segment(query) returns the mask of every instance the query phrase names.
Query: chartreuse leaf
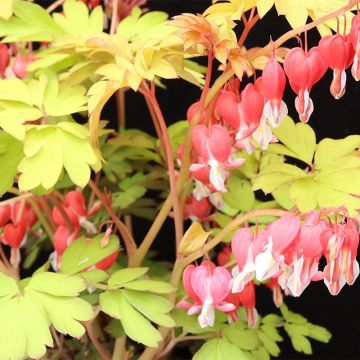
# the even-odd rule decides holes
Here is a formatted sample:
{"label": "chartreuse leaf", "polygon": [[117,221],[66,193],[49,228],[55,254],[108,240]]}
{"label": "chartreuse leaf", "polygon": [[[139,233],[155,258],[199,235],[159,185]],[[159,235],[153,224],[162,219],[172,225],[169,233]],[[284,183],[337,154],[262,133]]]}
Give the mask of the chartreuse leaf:
{"label": "chartreuse leaf", "polygon": [[289,117],[286,117],[278,128],[273,128],[273,133],[284,146],[283,151],[279,151],[279,144],[269,145],[269,152],[274,152],[278,154],[288,155],[296,158],[310,165],[312,164],[316,143],[315,133],[309,125],[301,123],[295,124],[293,120]]}
{"label": "chartreuse leaf", "polygon": [[236,346],[222,338],[217,338],[206,341],[202,346],[194,355],[193,360],[221,360],[228,359],[247,360],[249,359],[247,355],[240,349]]}
{"label": "chartreuse leaf", "polygon": [[328,169],[330,170],[334,163],[334,161],[347,155],[350,155],[355,149],[360,147],[360,135],[351,135],[345,138],[337,140],[326,138],[321,141],[318,145],[315,155],[315,165],[317,169]]}
{"label": "chartreuse leaf", "polygon": [[139,312],[129,303],[124,294],[124,290],[117,290],[113,291],[107,291],[100,294],[100,304],[101,310],[116,319],[120,320],[126,334],[133,340],[150,347],[157,347],[157,345],[162,339],[161,335],[146,317],[145,317]]}
{"label": "chartreuse leaf", "polygon": [[233,344],[244,350],[253,350],[257,348],[259,344],[259,338],[255,329],[248,329],[244,322],[237,321],[231,324],[224,329],[223,334],[226,338],[229,341]]}
{"label": "chartreuse leaf", "polygon": [[51,323],[57,331],[76,337],[82,336],[86,330],[78,321],[89,321],[93,314],[91,306],[86,302],[76,297],[79,293],[85,289],[85,283],[78,277],[69,276],[53,273],[42,272],[33,276],[25,287],[21,291],[14,279],[0,273],[0,320],[2,325],[0,329],[0,359],[21,360],[28,358],[39,358],[46,354],[46,346],[53,347],[53,341],[49,327]]}
{"label": "chartreuse leaf", "polygon": [[133,306],[141,313],[154,323],[164,326],[169,327],[174,327],[175,323],[173,319],[168,315],[166,315],[173,307],[172,303],[163,297],[157,295],[136,291],[126,289],[122,292],[127,301]]}
{"label": "chartreuse leaf", "polygon": [[112,274],[108,281],[108,285],[111,287],[116,286],[122,287],[123,286],[127,283],[132,281],[144,275],[148,270],[148,268],[144,267],[140,268],[129,268],[121,269],[117,271]]}
{"label": "chartreuse leaf", "polygon": [[[266,193],[271,193],[281,206],[290,210],[295,204],[301,212],[307,212],[315,208],[334,207],[344,206],[348,209],[350,216],[355,216],[360,206],[360,159],[354,150],[360,147],[360,136],[352,135],[342,140],[324,139],[318,144],[314,155],[315,140],[308,125],[300,124],[294,124],[291,119],[287,119],[284,126],[276,129],[276,134],[285,145],[277,144],[269,148],[269,152],[275,152],[302,160],[312,167],[303,170],[293,165],[282,163],[271,163],[263,167],[260,172],[253,180],[253,190],[261,189]],[[314,156],[314,163],[311,163]]]}
{"label": "chartreuse leaf", "polygon": [[52,14],[56,24],[65,32],[75,38],[80,36],[85,38],[85,40],[91,37],[101,33],[103,29],[103,12],[101,6],[96,7],[89,16],[89,11],[87,6],[81,1],[71,0],[67,0],[63,6],[64,13],[62,14],[57,12],[57,13]]}
{"label": "chartreuse leaf", "polygon": [[112,234],[106,241],[106,245],[102,244],[105,234],[101,233],[93,238],[89,238],[82,236],[69,245],[62,256],[61,265],[61,271],[66,274],[73,274],[78,273],[92,266],[117,251],[118,251],[120,246],[118,237]]}
{"label": "chartreuse leaf", "polygon": [[296,351],[305,353],[306,354],[312,354],[312,349],[311,344],[307,337],[309,337],[325,343],[329,342],[331,337],[331,333],[324,328],[320,326],[315,325],[309,322],[301,315],[293,312],[288,309],[284,303],[280,309],[283,316],[286,322],[284,328],[286,332],[290,338],[293,346]]}
{"label": "chartreuse leaf", "polygon": [[228,191],[224,195],[224,199],[227,204],[236,209],[240,211],[245,211],[247,212],[253,209],[255,198],[254,192],[252,191],[251,186],[249,181],[241,179],[233,173],[227,181],[227,187]]}
{"label": "chartreuse leaf", "polygon": [[[62,29],[55,23],[47,11],[39,5],[25,1],[18,0],[14,2],[13,10],[15,15],[11,19],[7,21],[0,19],[0,37],[6,36],[4,40],[8,42],[21,41],[51,41],[55,36],[63,33]],[[9,0],[5,0],[5,2],[9,2]]]}
{"label": "chartreuse leaf", "polygon": [[17,172],[17,168],[19,163],[24,156],[23,149],[23,144],[19,141],[10,135],[0,131],[0,196],[4,194],[13,184],[14,178]]}
{"label": "chartreuse leaf", "polygon": [[201,328],[198,321],[198,316],[196,315],[187,315],[187,314],[186,310],[178,308],[176,308],[171,311],[171,315],[174,320],[176,324],[176,327],[181,327],[184,332],[195,334],[207,333],[216,332],[218,328],[212,327]]}
{"label": "chartreuse leaf", "polygon": [[14,0],[3,0],[0,7],[0,18],[7,20],[9,20],[13,13],[13,6]]}
{"label": "chartreuse leaf", "polygon": [[182,238],[178,248],[178,253],[182,255],[187,255],[192,253],[202,248],[210,234],[210,232],[206,232],[202,227],[200,223],[195,221],[191,225]]}
{"label": "chartreuse leaf", "polygon": [[21,173],[19,180],[19,187],[22,191],[34,189],[40,186],[46,189],[50,189],[56,184],[60,177],[64,167],[72,181],[77,185],[84,187],[87,183],[90,177],[90,167],[95,170],[99,170],[100,164],[95,151],[90,144],[88,131],[84,126],[73,123],[60,122],[56,125],[47,125],[32,127],[27,131],[24,147],[25,158],[20,163],[18,169]]}
{"label": "chartreuse leaf", "polygon": [[161,294],[171,293],[171,292],[175,291],[175,288],[169,284],[165,282],[153,280],[140,279],[142,280],[137,280],[125,283],[123,286],[128,289],[142,291],[148,291]]}

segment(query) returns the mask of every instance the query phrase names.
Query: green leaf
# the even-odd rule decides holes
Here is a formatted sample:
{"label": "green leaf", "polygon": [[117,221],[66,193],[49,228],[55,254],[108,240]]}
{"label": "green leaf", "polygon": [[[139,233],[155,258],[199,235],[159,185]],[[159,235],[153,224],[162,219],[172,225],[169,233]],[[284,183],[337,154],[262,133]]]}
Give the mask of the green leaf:
{"label": "green leaf", "polygon": [[171,285],[165,282],[152,280],[138,280],[134,281],[128,282],[124,284],[124,287],[128,289],[142,291],[148,291],[162,294],[171,293],[175,291],[175,288]]}
{"label": "green leaf", "polygon": [[299,179],[293,182],[290,187],[289,192],[290,198],[294,200],[298,208],[302,212],[307,212],[315,208],[317,204],[317,198],[319,189],[318,184],[314,181],[312,177],[306,177],[308,178]]}
{"label": "green leaf", "polygon": [[112,274],[108,281],[108,285],[111,287],[116,286],[122,286],[127,283],[132,281],[142,276],[148,271],[148,267],[143,267],[141,268],[129,268],[121,269],[117,271]]}
{"label": "green leaf", "polygon": [[122,325],[126,334],[133,340],[150,347],[157,347],[157,343],[162,340],[160,333],[155,328],[147,319],[136,310],[134,308],[126,299],[123,293],[123,290],[118,290],[114,291],[108,291],[100,294],[100,306],[102,311],[115,318],[121,320]]}
{"label": "green leaf", "polygon": [[224,329],[223,334],[229,341],[242,349],[247,350],[252,350],[256,348],[259,344],[259,339],[255,330],[253,329],[246,329],[244,322],[237,321],[237,322],[231,324]]}
{"label": "green leaf", "polygon": [[269,337],[264,331],[258,331],[257,334],[259,338],[263,344],[265,348],[269,353],[271,355],[275,357],[279,356],[279,355],[281,351],[279,347],[274,339]]}
{"label": "green leaf", "polygon": [[0,196],[7,192],[7,191],[13,184],[15,175],[17,174],[17,167],[24,155],[23,150],[23,144],[10,135],[0,131]]}
{"label": "green leaf", "polygon": [[207,341],[202,346],[194,355],[193,360],[222,360],[229,359],[244,360],[248,360],[248,358],[245,353],[244,353],[236,346],[230,343],[224,339],[219,338],[215,338]]}
{"label": "green leaf", "polygon": [[296,351],[306,353],[304,354],[311,355],[312,353],[312,349],[310,341],[304,336],[300,335],[295,335],[291,337],[291,341],[292,345]]}
{"label": "green leaf", "polygon": [[48,12],[39,5],[25,1],[18,0],[14,2],[13,10],[15,15],[7,21],[0,19],[0,37],[5,36],[4,41],[8,42],[25,41],[51,41],[55,35],[60,35],[63,31],[54,22]]}
{"label": "green leaf", "polygon": [[270,360],[270,356],[268,352],[265,347],[261,347],[258,349],[252,350],[251,352],[251,356],[252,356],[254,360]]}
{"label": "green leaf", "polygon": [[172,303],[166,299],[160,296],[137,291],[129,290],[124,290],[123,294],[127,301],[133,306],[141,313],[154,323],[167,327],[174,327],[175,323],[173,319],[168,315],[166,315],[173,307]]}
{"label": "green leaf", "polygon": [[98,171],[99,167],[99,161],[95,152],[90,143],[88,132],[86,128],[78,124],[71,124],[71,132],[69,123],[60,122],[55,126],[51,125],[47,125],[32,127],[27,131],[24,147],[25,158],[20,163],[18,169],[22,173],[19,178],[19,187],[21,191],[31,190],[41,186],[45,189],[50,189],[56,184],[60,177],[64,167],[72,181],[77,185],[84,187],[87,183],[90,177],[90,167]]}
{"label": "green leaf", "polygon": [[106,246],[102,244],[105,234],[102,233],[91,239],[83,236],[79,238],[67,247],[62,257],[61,264],[61,271],[66,274],[73,274],[78,273],[92,266],[117,251],[118,251],[120,246],[118,237],[112,234],[107,241]]}
{"label": "green leaf", "polygon": [[309,332],[308,337],[312,338],[318,341],[325,342],[323,343],[328,343],[330,340],[332,336],[330,332],[325,328],[321,326],[315,325],[310,323],[309,326]]}
{"label": "green leaf", "polygon": [[255,200],[255,196],[253,191],[252,191],[250,183],[246,180],[241,179],[235,175],[231,175],[227,182],[227,187],[228,191],[224,195],[224,200],[233,208],[237,209],[241,211],[247,212],[253,209],[253,207]]}
{"label": "green leaf", "polygon": [[311,127],[307,124],[299,123],[295,124],[293,120],[289,117],[286,117],[278,128],[274,128],[273,131],[274,135],[292,152],[297,159],[301,160],[311,166],[313,158],[316,145],[316,141],[315,134]]}
{"label": "green leaf", "polygon": [[315,165],[317,169],[321,169],[331,167],[335,160],[351,153],[355,149],[360,147],[360,135],[351,135],[343,139],[337,140],[326,138],[321,141],[318,145],[315,155]]}
{"label": "green leaf", "polygon": [[87,98],[85,95],[86,89],[81,86],[70,86],[64,83],[59,83],[56,77],[53,76],[49,79],[44,96],[43,102],[43,106],[45,113],[49,116],[62,116],[71,114],[86,110]]}
{"label": "green leaf", "polygon": [[288,210],[292,209],[295,205],[295,200],[294,202],[291,198],[290,200],[289,191],[290,187],[288,184],[284,184],[277,187],[277,188],[272,191],[272,195],[277,202],[285,209]]}
{"label": "green leaf", "polygon": [[0,359],[21,360],[27,358],[39,358],[46,354],[46,346],[53,347],[53,341],[49,327],[51,323],[57,331],[76,337],[84,335],[85,329],[78,321],[88,321],[93,315],[91,305],[75,296],[86,287],[79,277],[70,277],[54,273],[41,272],[33,276],[21,292],[15,281],[11,278],[1,273],[0,278],[0,321],[2,325],[0,329]]}
{"label": "green leaf", "polygon": [[171,311],[171,316],[174,320],[176,324],[177,327],[182,327],[183,331],[189,333],[194,334],[209,333],[216,332],[217,330],[216,326],[212,327],[201,328],[198,322],[198,317],[195,315],[187,315],[187,313],[184,309],[176,308]]}
{"label": "green leaf", "polygon": [[261,320],[263,324],[277,324],[281,322],[282,320],[283,319],[279,316],[275,314],[269,314],[264,317],[263,316],[262,320]]}
{"label": "green leaf", "polygon": [[13,13],[13,6],[14,0],[2,0],[2,3],[0,9],[0,18],[7,20],[9,20],[11,17]]}
{"label": "green leaf", "polygon": [[[76,276],[70,276],[62,274],[56,273],[45,272],[41,272],[32,277],[26,288],[27,289],[35,290],[41,292],[57,296],[77,296],[86,288],[85,283],[80,277]],[[61,286],[58,285],[61,284]]]}
{"label": "green leaf", "polygon": [[96,7],[92,12],[90,16],[89,15],[88,7],[84,3],[80,1],[71,0],[67,0],[63,6],[64,14],[56,13],[52,14],[55,21],[63,30],[65,32],[73,37],[84,37],[83,41],[96,35],[102,33],[103,27],[103,12],[100,6]]}

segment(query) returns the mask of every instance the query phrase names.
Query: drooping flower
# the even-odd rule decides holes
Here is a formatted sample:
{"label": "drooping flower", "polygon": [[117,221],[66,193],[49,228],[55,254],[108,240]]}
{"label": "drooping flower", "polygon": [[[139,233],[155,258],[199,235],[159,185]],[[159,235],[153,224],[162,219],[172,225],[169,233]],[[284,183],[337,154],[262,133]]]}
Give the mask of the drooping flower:
{"label": "drooping flower", "polygon": [[190,219],[194,221],[196,220],[205,221],[207,220],[212,208],[211,204],[207,198],[203,198],[199,200],[197,200],[194,196],[190,196],[185,203],[184,208],[184,219],[190,218]]}
{"label": "drooping flower", "polygon": [[306,123],[309,119],[314,109],[313,103],[310,97],[310,93],[313,86],[316,83],[321,79],[327,70],[327,66],[322,57],[318,48],[316,47],[311,48],[310,51],[305,53],[303,49],[299,47],[291,49],[284,59],[284,69],[293,90],[298,96],[295,100],[295,106],[301,121]]}
{"label": "drooping flower", "polygon": [[9,64],[10,60],[10,57],[9,50],[6,44],[0,44],[0,76],[3,77],[4,77],[6,68]]}
{"label": "drooping flower", "polygon": [[330,88],[332,95],[337,99],[341,98],[345,94],[346,78],[346,69],[352,64],[354,56],[354,50],[349,36],[346,36],[337,34],[337,35],[326,36],[320,40],[319,45],[319,49],[322,56],[327,65],[333,70],[333,79]]}
{"label": "drooping flower", "polygon": [[266,232],[261,232],[256,235],[248,228],[242,228],[234,234],[231,244],[231,248],[237,262],[237,266],[232,269],[233,280],[232,281],[232,293],[242,292],[247,283],[254,279],[256,269],[255,260],[258,255],[265,248]]}
{"label": "drooping flower", "polygon": [[324,281],[329,290],[332,295],[337,295],[342,288],[346,283],[352,285],[359,274],[359,265],[356,259],[357,251],[359,244],[359,232],[355,220],[348,217],[342,224],[333,224],[331,228],[327,228],[321,235],[321,240],[324,256],[326,257],[327,263],[324,269]]}
{"label": "drooping flower", "polygon": [[320,240],[320,236],[328,228],[328,223],[324,220],[320,219],[320,215],[317,211],[312,211],[305,216],[304,222],[301,227],[300,232],[297,258],[292,264],[290,273],[287,277],[286,282],[283,286],[284,289],[287,288],[293,296],[300,296],[305,289],[310,283],[312,281],[322,279],[322,273],[318,271],[319,262],[322,252],[322,248]]}
{"label": "drooping flower", "polygon": [[217,105],[216,105],[218,114],[230,125],[236,130],[236,140],[243,140],[252,134],[258,127],[263,113],[264,105],[264,99],[263,97],[253,84],[248,84],[240,94],[240,102],[234,92],[225,90],[221,93],[217,101]]}
{"label": "drooping flower", "polygon": [[261,80],[259,83],[260,90],[265,99],[265,103],[263,113],[265,117],[269,122],[272,127],[276,127],[280,125],[281,121],[284,119],[288,112],[287,107],[285,103],[282,99],[286,84],[286,76],[284,71],[282,67],[273,56],[267,63],[262,73]]}
{"label": "drooping flower", "polygon": [[274,222],[268,225],[265,230],[266,236],[266,245],[263,251],[257,255],[255,260],[256,272],[256,278],[260,281],[279,276],[281,271],[281,266],[285,261],[285,256],[288,249],[290,249],[298,238],[300,227],[300,218],[292,214],[286,214]]}
{"label": "drooping flower", "polygon": [[230,288],[229,285],[231,278],[229,271],[222,267],[216,266],[212,262],[204,261],[200,266],[188,265],[183,272],[183,282],[186,293],[193,302],[182,301],[177,305],[180,307],[188,310],[188,315],[200,313],[198,320],[201,327],[213,326],[215,319],[215,309],[220,311],[227,312],[235,310],[235,306],[233,304],[229,303],[224,300],[230,292]]}
{"label": "drooping flower", "polygon": [[232,159],[232,145],[230,136],[227,130],[221,126],[216,124],[209,127],[202,125],[196,125],[192,132],[192,141],[193,147],[196,151],[199,157],[198,162],[191,165],[190,170],[194,173],[199,173],[199,170],[204,176],[204,181],[208,175],[209,181],[217,191],[226,191],[224,185],[227,174],[226,176],[225,168],[231,168],[240,166],[245,160],[241,158]]}
{"label": "drooping flower", "polygon": [[12,62],[11,67],[6,69],[8,70],[6,74],[7,77],[17,77],[21,79],[25,78],[27,74],[27,68],[29,64],[35,60],[35,56],[31,53],[30,52],[27,56],[20,55],[20,54],[16,55]]}
{"label": "drooping flower", "polygon": [[350,39],[352,43],[354,51],[355,51],[354,59],[352,69],[352,74],[355,80],[358,81],[360,80],[360,15],[358,14],[359,15],[353,17],[352,22],[352,24],[350,34]]}

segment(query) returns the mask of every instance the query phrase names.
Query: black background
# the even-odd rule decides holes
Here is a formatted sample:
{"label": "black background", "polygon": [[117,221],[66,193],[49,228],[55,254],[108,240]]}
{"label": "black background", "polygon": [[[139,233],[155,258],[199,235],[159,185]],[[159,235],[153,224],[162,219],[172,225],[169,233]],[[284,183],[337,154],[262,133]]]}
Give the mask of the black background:
{"label": "black background", "polygon": [[[305,291],[300,298],[286,298],[285,300],[290,309],[300,313],[314,323],[324,326],[333,333],[333,337],[328,345],[313,341],[313,356],[308,356],[295,352],[286,336],[281,346],[282,352],[279,359],[360,359],[360,331],[359,327],[360,319],[360,279],[351,287],[346,285],[337,297],[333,297],[328,291],[323,282],[312,283]],[[360,134],[359,110],[360,102],[360,83],[355,82],[348,70],[348,82],[345,96],[339,100],[335,100],[328,91],[332,76],[330,69],[324,78],[313,89],[311,93],[315,108],[309,123],[315,130],[318,141],[325,137],[341,138],[351,134]],[[166,81],[167,91],[161,89],[157,90],[158,99],[166,120],[168,124],[184,119],[189,105],[198,100],[200,93],[199,89],[180,80]],[[290,28],[285,19],[278,16],[273,9],[262,21],[257,24],[250,34],[245,44],[249,47],[266,45],[271,37],[276,39]],[[126,96],[126,115],[127,127],[137,127],[150,133],[155,134],[145,103],[141,95],[128,92]],[[152,10],[160,10],[165,11],[171,16],[186,12],[201,13],[210,5],[210,1],[198,0],[149,0],[148,7]],[[154,245],[154,249],[158,252],[159,259],[174,260],[174,234],[172,222],[168,221],[160,233]],[[257,290],[257,309],[260,314],[264,314],[277,311],[271,300],[271,294],[267,289],[261,288]],[[284,99],[288,106],[290,115],[297,120],[297,114],[294,107],[295,95],[287,85]],[[114,98],[106,106],[103,118],[110,119],[112,124],[116,124],[116,110]],[[134,230],[137,239],[141,239],[145,234],[149,224],[142,221],[136,220]],[[191,359],[185,348],[171,355],[171,359]],[[308,33],[309,47],[318,43],[319,36],[316,30]],[[287,47],[297,46],[296,39],[286,43]]]}

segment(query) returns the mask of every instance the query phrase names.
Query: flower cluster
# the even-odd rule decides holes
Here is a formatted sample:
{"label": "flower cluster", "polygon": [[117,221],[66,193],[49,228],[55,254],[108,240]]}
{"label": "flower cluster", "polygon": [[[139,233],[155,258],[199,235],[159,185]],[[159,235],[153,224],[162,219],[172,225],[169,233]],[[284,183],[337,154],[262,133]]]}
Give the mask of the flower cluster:
{"label": "flower cluster", "polygon": [[[87,209],[84,195],[78,191],[69,191],[66,195],[63,201],[60,205],[54,207],[52,213],[52,217],[57,227],[53,237],[54,251],[51,256],[52,264],[57,271],[61,266],[61,258],[66,248],[80,236],[81,228],[82,226],[89,234],[96,234],[97,230],[94,224],[87,219],[94,215],[100,208],[100,204],[95,204],[92,208]],[[115,252],[95,265],[96,268],[105,270],[111,267],[116,260],[119,253]]]}
{"label": "flower cluster", "polygon": [[7,205],[5,205],[0,207],[0,226],[3,230],[1,236],[1,242],[11,248],[11,258],[10,260],[13,265],[17,265],[20,261],[20,248],[25,244],[28,232],[37,221],[37,217],[31,205],[25,200]]}
{"label": "flower cluster", "polygon": [[[254,280],[265,282],[273,290],[275,302],[278,307],[283,299],[280,289],[284,290],[286,295],[300,296],[311,281],[323,280],[332,295],[337,295],[341,289],[346,283],[352,285],[359,274],[359,263],[355,260],[359,243],[359,233],[355,220],[347,216],[345,209],[344,215],[341,222],[334,221],[330,221],[331,216],[312,211],[302,217],[288,213],[272,223],[267,225],[262,231],[255,232],[246,227],[236,232],[231,243],[231,250],[236,260],[237,265],[233,267],[231,273],[223,266],[215,266],[212,262],[205,261],[199,266],[189,265],[185,270],[183,276],[184,287],[192,302],[181,301],[178,306],[188,309],[188,315],[195,314],[200,312],[199,323],[202,327],[213,325],[215,317],[214,313],[215,309],[222,311],[230,315],[231,319],[237,319],[236,309],[242,304],[247,312],[249,325],[254,325],[256,321]],[[230,258],[230,254],[227,250],[220,258],[220,265]],[[321,271],[318,266],[322,255],[326,260],[325,268]]]}
{"label": "flower cluster", "polygon": [[[284,67],[280,64],[273,53],[263,70],[261,76],[257,78],[254,84],[247,84],[244,89],[240,91],[240,79],[230,80],[218,96],[215,104],[207,109],[199,102],[192,104],[188,110],[187,117],[190,124],[196,119],[197,123],[194,127],[192,133],[193,156],[190,170],[196,185],[194,195],[197,200],[206,197],[211,197],[214,192],[226,192],[226,180],[229,175],[229,169],[237,168],[243,164],[244,160],[236,155],[239,150],[245,150],[249,153],[253,152],[256,144],[264,151],[271,142],[277,142],[276,138],[272,133],[272,128],[279,126],[289,111],[282,98],[288,78],[292,90],[296,93],[295,106],[300,119],[303,123],[308,121],[314,109],[310,94],[312,88],[324,75],[329,67],[333,72],[333,78],[330,88],[332,94],[337,100],[344,95],[346,83],[346,71],[352,64],[352,73],[355,80],[359,80],[360,76],[359,60],[360,56],[360,14],[353,18],[350,34],[346,35],[337,34],[327,36],[321,39],[318,46],[313,47],[309,50],[298,47],[291,49],[284,58]],[[181,150],[178,157],[181,161]]]}

